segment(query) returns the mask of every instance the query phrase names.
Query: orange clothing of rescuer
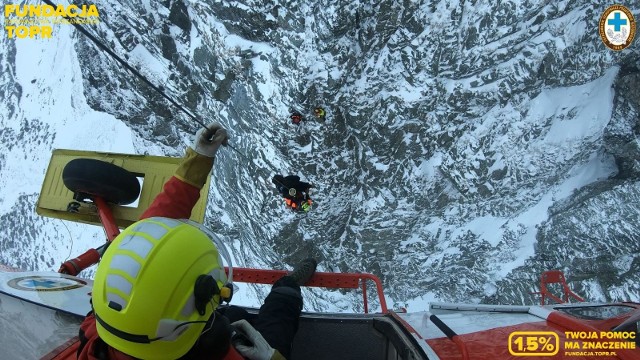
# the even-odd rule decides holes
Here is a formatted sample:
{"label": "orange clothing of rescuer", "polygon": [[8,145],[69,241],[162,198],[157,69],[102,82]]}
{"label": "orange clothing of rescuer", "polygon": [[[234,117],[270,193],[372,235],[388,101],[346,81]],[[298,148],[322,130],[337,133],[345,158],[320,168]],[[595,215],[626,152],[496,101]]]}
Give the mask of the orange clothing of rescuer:
{"label": "orange clothing of rescuer", "polygon": [[312,184],[301,181],[299,176],[295,175],[289,175],[285,177],[281,175],[276,175],[272,178],[272,182],[278,191],[284,198],[286,205],[290,210],[307,212],[310,210],[313,203],[309,195],[310,190],[313,186]]}

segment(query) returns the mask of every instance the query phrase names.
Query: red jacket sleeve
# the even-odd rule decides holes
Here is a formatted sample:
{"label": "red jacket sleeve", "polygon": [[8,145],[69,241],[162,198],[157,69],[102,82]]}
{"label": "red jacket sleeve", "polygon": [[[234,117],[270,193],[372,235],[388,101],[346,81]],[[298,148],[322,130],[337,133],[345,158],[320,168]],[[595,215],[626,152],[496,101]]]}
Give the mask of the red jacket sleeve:
{"label": "red jacket sleeve", "polygon": [[158,216],[176,219],[186,219],[190,218],[192,210],[200,196],[200,189],[184,182],[175,177],[173,177],[166,182],[161,193],[157,195],[150,207],[141,215],[140,219]]}

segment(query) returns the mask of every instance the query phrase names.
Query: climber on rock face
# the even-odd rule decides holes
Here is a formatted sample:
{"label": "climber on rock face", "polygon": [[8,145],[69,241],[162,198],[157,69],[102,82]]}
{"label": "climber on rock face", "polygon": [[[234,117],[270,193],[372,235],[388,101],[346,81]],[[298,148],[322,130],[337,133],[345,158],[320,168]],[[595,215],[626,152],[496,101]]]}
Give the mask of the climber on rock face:
{"label": "climber on rock face", "polygon": [[291,120],[293,124],[298,125],[304,120],[301,113],[297,111],[292,111],[290,117]]}
{"label": "climber on rock face", "polygon": [[272,180],[278,191],[283,197],[288,208],[294,211],[308,212],[311,208],[313,202],[309,195],[310,191],[310,188],[314,187],[312,184],[300,181],[300,177],[296,175],[289,175],[285,177],[278,174],[273,177]]}
{"label": "climber on rock face", "polygon": [[319,119],[324,119],[326,114],[325,110],[321,107],[316,107],[314,110],[314,115]]}

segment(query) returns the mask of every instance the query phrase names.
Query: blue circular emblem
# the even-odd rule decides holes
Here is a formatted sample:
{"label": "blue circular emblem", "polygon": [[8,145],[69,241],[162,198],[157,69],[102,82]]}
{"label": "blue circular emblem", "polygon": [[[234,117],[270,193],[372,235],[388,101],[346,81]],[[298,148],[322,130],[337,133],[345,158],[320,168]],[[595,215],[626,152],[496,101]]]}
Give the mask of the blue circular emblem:
{"label": "blue circular emblem", "polygon": [[87,284],[85,281],[79,279],[56,276],[25,276],[10,280],[7,284],[12,288],[25,291],[62,291],[69,290],[81,287]]}

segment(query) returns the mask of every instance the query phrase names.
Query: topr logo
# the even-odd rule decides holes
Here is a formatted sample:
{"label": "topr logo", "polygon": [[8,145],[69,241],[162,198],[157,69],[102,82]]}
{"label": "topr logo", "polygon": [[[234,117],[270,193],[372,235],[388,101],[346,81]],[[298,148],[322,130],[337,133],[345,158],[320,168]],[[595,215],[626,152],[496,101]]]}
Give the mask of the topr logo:
{"label": "topr logo", "polygon": [[632,14],[629,9],[621,5],[613,5],[606,9],[602,15],[599,22],[599,33],[604,44],[612,50],[619,51],[624,49],[631,45],[636,33],[636,23]]}
{"label": "topr logo", "polygon": [[99,13],[96,5],[65,5],[59,4],[55,6],[44,4],[46,5],[4,4],[4,27],[7,32],[7,37],[10,39],[38,38],[43,39],[49,39],[52,37],[53,25],[61,24],[82,25],[95,25],[99,23]]}

